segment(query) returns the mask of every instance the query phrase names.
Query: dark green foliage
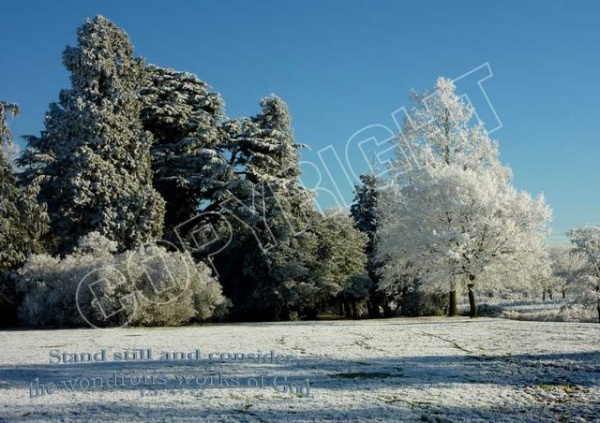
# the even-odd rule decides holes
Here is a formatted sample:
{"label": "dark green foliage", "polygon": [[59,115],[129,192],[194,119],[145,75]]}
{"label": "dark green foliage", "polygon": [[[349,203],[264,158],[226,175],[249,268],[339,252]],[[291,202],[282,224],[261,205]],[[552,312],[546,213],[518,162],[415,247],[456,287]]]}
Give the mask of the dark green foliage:
{"label": "dark green foliage", "polygon": [[378,211],[379,194],[378,189],[378,178],[372,173],[366,173],[359,176],[361,183],[355,185],[355,197],[350,209],[351,214],[354,219],[357,229],[364,233],[368,236],[368,242],[365,249],[367,257],[367,263],[366,267],[368,274],[372,281],[369,296],[368,306],[370,317],[380,317],[382,313],[386,317],[391,317],[393,312],[390,303],[390,299],[386,293],[378,289],[380,278],[379,271],[383,263],[376,259],[375,251],[377,243]]}
{"label": "dark green foliage", "polygon": [[219,94],[210,92],[208,85],[192,74],[149,65],[146,70],[148,76],[146,86],[141,92],[142,108],[141,115],[144,128],[152,133],[154,141],[151,149],[152,157],[153,185],[166,201],[165,234],[172,239],[175,227],[194,217],[197,213],[202,202],[214,203],[223,196],[229,182],[233,179],[232,168],[226,157],[225,144],[227,133],[226,128],[221,125],[224,118],[223,102]]}

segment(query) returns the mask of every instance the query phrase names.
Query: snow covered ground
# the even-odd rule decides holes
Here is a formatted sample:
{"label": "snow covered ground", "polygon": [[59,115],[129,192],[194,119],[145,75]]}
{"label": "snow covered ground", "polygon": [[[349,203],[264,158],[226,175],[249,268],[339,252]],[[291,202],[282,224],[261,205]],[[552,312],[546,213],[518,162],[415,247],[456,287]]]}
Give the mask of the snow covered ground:
{"label": "snow covered ground", "polygon": [[[463,317],[319,322],[225,324],[165,329],[0,331],[0,421],[167,421],[246,422],[321,421],[437,422],[482,421],[581,422],[600,421],[600,324],[513,321],[483,318],[473,320]],[[73,358],[70,353],[95,353],[96,362],[63,363]],[[160,360],[162,352],[191,353],[188,360]],[[132,355],[135,349],[145,350],[141,360],[122,361],[126,352]],[[77,359],[90,359],[84,354]]]}

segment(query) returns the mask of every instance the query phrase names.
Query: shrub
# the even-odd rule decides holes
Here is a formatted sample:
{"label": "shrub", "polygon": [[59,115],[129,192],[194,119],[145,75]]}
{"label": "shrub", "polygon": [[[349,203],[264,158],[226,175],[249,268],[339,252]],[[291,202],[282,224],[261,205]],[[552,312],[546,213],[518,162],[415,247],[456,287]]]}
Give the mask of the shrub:
{"label": "shrub", "polygon": [[210,274],[210,269],[202,263],[195,263],[187,253],[169,252],[159,246],[149,246],[115,255],[116,245],[95,232],[81,239],[74,253],[61,259],[44,255],[32,255],[17,273],[16,288],[24,297],[18,315],[24,324],[36,326],[82,326],[90,323],[100,326],[114,326],[126,324],[146,326],[175,326],[194,321],[204,321],[215,315],[220,319],[226,313],[228,304],[222,295],[220,283]]}

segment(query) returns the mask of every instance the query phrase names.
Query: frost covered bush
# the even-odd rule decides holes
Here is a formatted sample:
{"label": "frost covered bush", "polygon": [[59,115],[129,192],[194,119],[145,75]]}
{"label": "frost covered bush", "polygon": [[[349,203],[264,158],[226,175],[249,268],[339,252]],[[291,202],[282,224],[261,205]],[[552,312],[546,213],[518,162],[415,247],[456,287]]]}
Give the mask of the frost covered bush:
{"label": "frost covered bush", "polygon": [[23,294],[24,299],[19,311],[20,320],[27,325],[40,326],[52,325],[65,326],[79,326],[91,323],[104,326],[128,324],[150,326],[172,326],[209,319],[217,312],[219,318],[226,310],[227,304],[217,280],[211,276],[209,268],[202,263],[197,264],[186,254],[178,252],[169,252],[158,246],[145,247],[115,255],[117,244],[96,233],[92,233],[81,239],[74,253],[61,259],[45,255],[32,255],[17,273],[17,290]]}
{"label": "frost covered bush", "polygon": [[[112,259],[112,255],[80,255],[74,254],[61,259],[44,254],[30,256],[23,267],[17,273],[17,289],[23,296],[23,302],[19,309],[19,319],[27,325],[40,326],[56,325],[61,326],[83,326],[84,322],[77,308],[76,293],[79,282],[94,270],[110,266]],[[93,309],[83,309],[82,313],[88,315],[94,312]]]}
{"label": "frost covered bush", "polygon": [[137,309],[132,319],[131,323],[135,325],[154,326],[175,326],[191,321],[202,321],[210,318],[217,307],[225,302],[221,292],[221,287],[217,280],[210,275],[211,271],[205,264],[195,264],[188,255],[177,252],[167,252],[164,248],[153,246],[128,252],[118,257],[118,268],[124,270],[129,279],[129,284],[136,286],[135,297]]}
{"label": "frost covered bush", "polygon": [[529,321],[558,322],[581,322],[592,323],[597,321],[597,317],[592,309],[575,304],[568,304],[558,309],[540,310],[527,312],[516,310],[507,310],[503,311],[500,317],[512,320]]}

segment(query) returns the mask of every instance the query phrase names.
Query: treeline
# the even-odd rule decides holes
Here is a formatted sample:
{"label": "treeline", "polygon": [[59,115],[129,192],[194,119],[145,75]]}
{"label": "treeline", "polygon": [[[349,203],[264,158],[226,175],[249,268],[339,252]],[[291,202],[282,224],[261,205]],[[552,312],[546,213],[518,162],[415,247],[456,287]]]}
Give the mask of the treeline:
{"label": "treeline", "polygon": [[150,65],[134,55],[131,41],[124,31],[100,15],[78,28],[78,44],[63,51],[63,62],[71,77],[71,88],[60,91],[57,102],[51,104],[40,136],[26,136],[27,146],[13,163],[7,154],[12,139],[7,120],[18,113],[17,105],[0,102],[0,301],[2,323],[47,326],[179,325],[214,320],[250,321],[314,319],[322,312],[354,318],[456,313],[457,295],[469,294],[472,317],[477,315],[474,292],[546,292],[559,278],[579,281],[567,267],[575,264],[561,252],[551,256],[542,243],[550,213],[542,198],[534,199],[510,186],[511,170],[498,162],[497,146],[478,123],[472,124],[473,111],[455,93],[453,83],[441,78],[433,92],[413,98],[414,107],[397,142],[397,158],[386,180],[372,173],[362,174],[351,210],[315,211],[315,194],[300,184],[300,152],[304,146],[295,140],[286,102],[273,94],[260,100],[257,115],[233,119],[226,117],[222,98],[194,74]]}
{"label": "treeline", "polygon": [[[2,157],[2,304],[4,320],[34,325],[57,325],[180,324],[214,318],[240,320],[278,320],[312,318],[329,304],[357,316],[355,303],[368,297],[372,286],[365,269],[367,236],[359,231],[346,211],[319,213],[314,210],[314,194],[300,184],[299,150],[304,147],[295,141],[286,102],[274,95],[261,99],[257,115],[232,120],[225,116],[223,99],[195,75],[150,65],[134,55],[128,34],[100,15],[78,29],[78,44],[63,51],[63,62],[71,77],[71,87],[60,92],[58,101],[50,105],[41,135],[27,137],[27,147],[17,159],[15,172],[4,153]],[[15,107],[5,102],[2,109],[3,146],[10,143],[6,116]]]}

